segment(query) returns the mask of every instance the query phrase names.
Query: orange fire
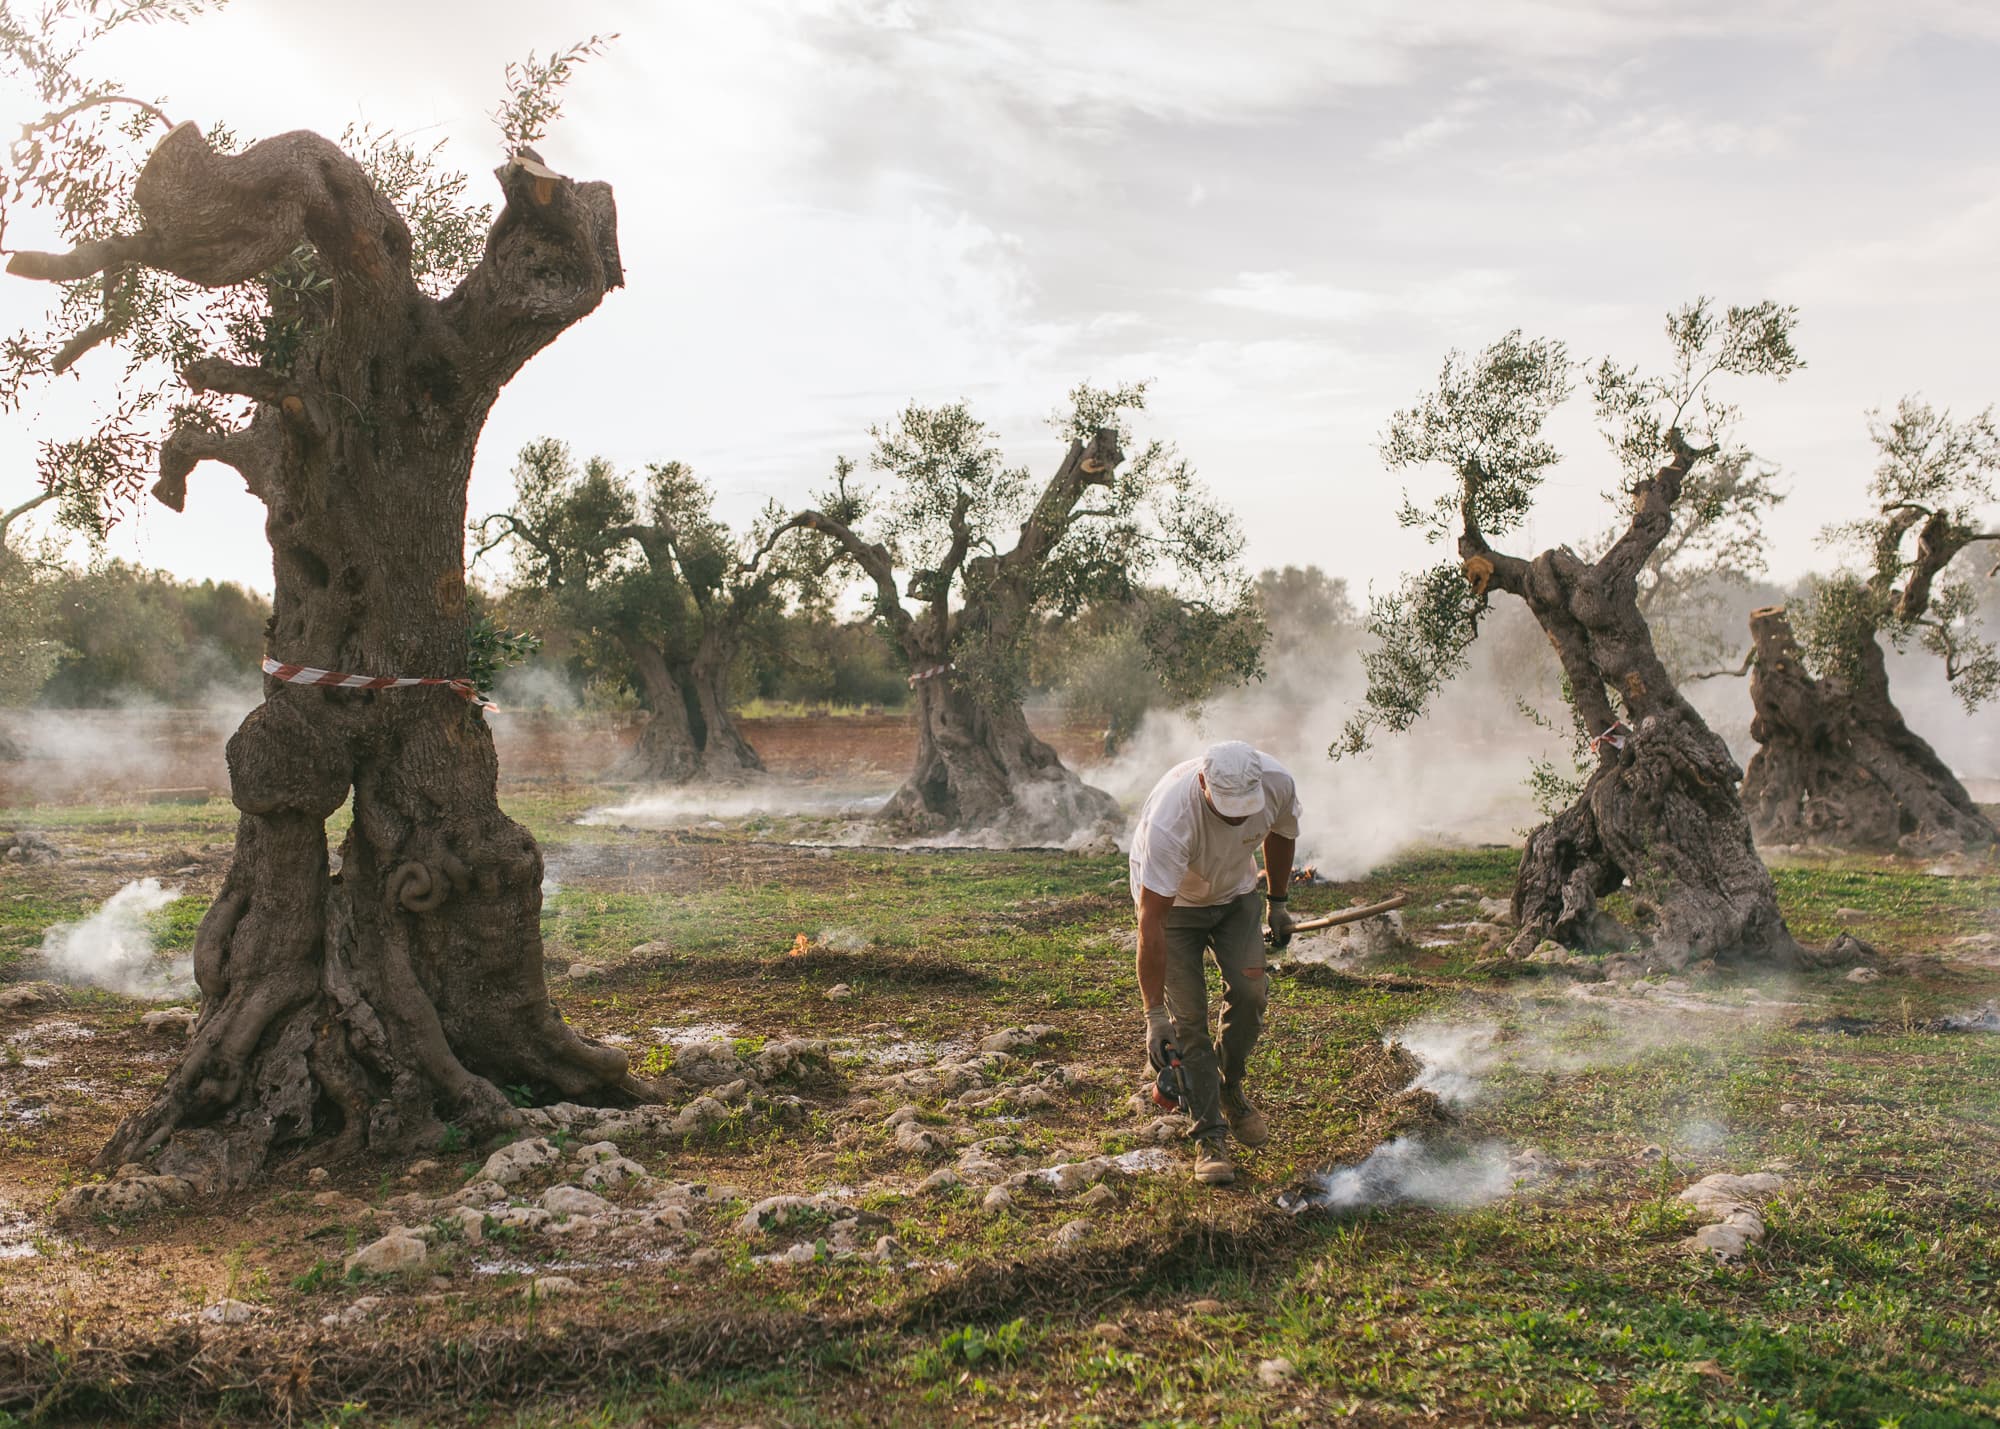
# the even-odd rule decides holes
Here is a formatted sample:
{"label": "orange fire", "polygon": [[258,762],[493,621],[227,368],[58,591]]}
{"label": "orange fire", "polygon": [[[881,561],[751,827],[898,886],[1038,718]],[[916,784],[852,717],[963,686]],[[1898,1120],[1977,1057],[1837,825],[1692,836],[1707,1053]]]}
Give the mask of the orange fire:
{"label": "orange fire", "polygon": [[796,935],[794,943],[788,955],[795,958],[806,956],[810,949],[810,943],[807,935],[802,932]]}

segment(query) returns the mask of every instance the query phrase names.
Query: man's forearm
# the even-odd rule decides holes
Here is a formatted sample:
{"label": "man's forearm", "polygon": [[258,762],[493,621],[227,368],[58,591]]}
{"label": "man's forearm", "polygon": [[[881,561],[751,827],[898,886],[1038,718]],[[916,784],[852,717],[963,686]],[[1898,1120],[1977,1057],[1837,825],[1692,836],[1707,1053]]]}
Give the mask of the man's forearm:
{"label": "man's forearm", "polygon": [[1136,959],[1136,973],[1144,1008],[1149,1010],[1163,1005],[1166,957],[1165,919],[1157,910],[1142,906],[1138,918],[1138,945]]}
{"label": "man's forearm", "polygon": [[1273,833],[1266,836],[1263,846],[1268,890],[1272,895],[1282,898],[1287,895],[1296,848],[1296,840]]}

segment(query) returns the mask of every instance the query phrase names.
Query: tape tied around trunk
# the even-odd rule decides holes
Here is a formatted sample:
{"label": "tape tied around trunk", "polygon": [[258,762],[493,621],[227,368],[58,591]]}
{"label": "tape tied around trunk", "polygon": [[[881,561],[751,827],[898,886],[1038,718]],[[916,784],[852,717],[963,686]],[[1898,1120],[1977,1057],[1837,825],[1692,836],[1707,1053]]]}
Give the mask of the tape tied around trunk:
{"label": "tape tied around trunk", "polygon": [[287,683],[332,688],[370,690],[432,686],[447,687],[462,698],[486,710],[497,711],[498,705],[481,694],[471,679],[462,677],[398,677],[349,674],[275,660],[267,655],[261,661],[262,673]]}

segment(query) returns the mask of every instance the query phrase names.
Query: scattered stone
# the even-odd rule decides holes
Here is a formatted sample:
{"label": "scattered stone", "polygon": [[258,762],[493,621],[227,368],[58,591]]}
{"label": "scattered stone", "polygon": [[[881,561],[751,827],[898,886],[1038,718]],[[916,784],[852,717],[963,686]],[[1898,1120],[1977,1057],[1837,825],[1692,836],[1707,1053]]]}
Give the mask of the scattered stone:
{"label": "scattered stone", "polygon": [[1011,1190],[1004,1186],[994,1186],[986,1194],[981,1203],[984,1210],[991,1213],[999,1213],[1012,1208],[1014,1200]]}
{"label": "scattered stone", "polygon": [[197,1014],[194,1010],[178,1006],[171,1006],[145,1013],[141,1019],[142,1029],[149,1034],[162,1037],[186,1037],[191,1031],[197,1019]]}
{"label": "scattered stone", "polygon": [[1190,1303],[1187,1308],[1192,1313],[1207,1315],[1211,1315],[1224,1313],[1226,1308],[1222,1301],[1210,1298],[1205,1298]]}
{"label": "scattered stone", "polygon": [[560,1152],[545,1138],[537,1137],[515,1142],[492,1153],[482,1168],[478,1179],[492,1181],[504,1187],[512,1187],[533,1172],[561,1161]]}
{"label": "scattered stone", "polygon": [[837,1197],[821,1194],[812,1196],[790,1195],[777,1195],[758,1201],[745,1212],[737,1227],[744,1234],[757,1234],[777,1229],[808,1215],[828,1217],[848,1211],[848,1207]]}
{"label": "scattered stone", "polygon": [[59,988],[51,984],[39,982],[30,982],[0,988],[0,1011],[15,1012],[28,1012],[60,1005],[64,996]]}
{"label": "scattered stone", "polygon": [[369,1318],[377,1308],[385,1303],[384,1297],[372,1296],[361,1296],[343,1308],[321,1317],[320,1323],[325,1326],[334,1327],[348,1326]]}
{"label": "scattered stone", "polygon": [[877,1240],[873,1256],[880,1263],[891,1263],[906,1256],[904,1248],[899,1240],[891,1235],[884,1235]]}
{"label": "scattered stone", "polygon": [[305,1181],[308,1186],[325,1186],[330,1180],[330,1172],[324,1166],[316,1166],[309,1169],[305,1176]]}
{"label": "scattered stone", "polygon": [[1280,1357],[1263,1360],[1259,1363],[1256,1371],[1259,1382],[1266,1387],[1277,1387],[1289,1381],[1295,1374],[1294,1366],[1288,1359]]}
{"label": "scattered stone", "polygon": [[1749,1175],[1713,1174],[1683,1189],[1678,1199],[1690,1204],[1713,1222],[1700,1228],[1682,1244],[1691,1252],[1705,1252],[1725,1261],[1740,1257],[1749,1246],[1762,1242],[1766,1232],[1760,1209],[1762,1202],[1785,1186],[1783,1177],[1768,1171]]}
{"label": "scattered stone", "polygon": [[916,1188],[917,1194],[930,1195],[942,1194],[961,1188],[964,1183],[961,1177],[950,1168],[940,1168],[924,1178]]}
{"label": "scattered stone", "polygon": [[462,1240],[467,1244],[476,1245],[483,1242],[486,1217],[484,1212],[470,1207],[460,1207],[448,1213],[443,1219],[457,1229]]}
{"label": "scattered stone", "polygon": [[440,1169],[440,1163],[430,1159],[419,1159],[408,1166],[400,1179],[407,1181],[415,1181],[436,1172]]}
{"label": "scattered stone", "polygon": [[1516,922],[1511,901],[1488,897],[1480,897],[1477,901],[1477,910],[1486,922],[1511,928]]}
{"label": "scattered stone", "polygon": [[915,1120],[906,1120],[897,1126],[895,1132],[895,1144],[898,1150],[914,1155],[930,1157],[948,1154],[950,1147],[946,1139],[934,1130],[923,1126]]}
{"label": "scattered stone", "polygon": [[918,1120],[920,1116],[919,1110],[913,1105],[904,1105],[891,1112],[882,1123],[884,1127],[892,1130],[906,1123]]}
{"label": "scattered stone", "polygon": [[1778,1110],[1782,1114],[1790,1116],[1801,1114],[1804,1109],[1802,1105],[1794,1102],[1780,1103]]}
{"label": "scattered stone", "polygon": [[1108,1322],[1100,1322],[1093,1327],[1092,1334],[1094,1338],[1114,1346],[1125,1347],[1131,1345],[1131,1337],[1121,1326]]}
{"label": "scattered stone", "polygon": [[583,1293],[583,1287],[570,1277],[559,1275],[536,1276],[524,1285],[521,1291],[522,1297],[536,1300],[573,1296]]}
{"label": "scattered stone", "polygon": [[424,1265],[428,1255],[428,1249],[424,1241],[410,1229],[398,1226],[377,1240],[361,1248],[345,1259],[344,1271],[384,1275]]}
{"label": "scattered stone", "polygon": [[1073,1247],[1089,1237],[1092,1230],[1091,1222],[1085,1219],[1076,1219],[1068,1222],[1058,1229],[1053,1239],[1054,1244],[1060,1248]]}
{"label": "scattered stone", "polygon": [[651,1179],[641,1164],[621,1156],[591,1164],[577,1177],[580,1184],[592,1190],[607,1190],[626,1184],[643,1185]]}
{"label": "scattered stone", "polygon": [[570,981],[579,982],[594,980],[603,977],[605,970],[602,966],[585,962],[573,962],[568,969],[566,976]]}
{"label": "scattered stone", "polygon": [[1076,856],[1090,858],[1111,858],[1120,852],[1116,838],[1111,833],[1100,833],[1071,848],[1071,852]]}
{"label": "scattered stone", "polygon": [[702,1134],[725,1122],[730,1114],[726,1104],[712,1096],[702,1096],[687,1104],[674,1119],[669,1129],[677,1136],[689,1136]]}
{"label": "scattered stone", "polygon": [[1836,920],[1845,923],[1863,921],[1869,916],[1865,910],[1848,907],[1835,908],[1833,916]]}
{"label": "scattered stone", "polygon": [[1115,1202],[1117,1198],[1116,1193],[1107,1183],[1101,1181],[1079,1198],[1079,1204],[1095,1208],[1105,1206]]}
{"label": "scattered stone", "polygon": [[199,1318],[206,1323],[233,1325],[248,1323],[264,1313],[259,1307],[234,1299],[226,1298],[205,1307],[200,1311]]}
{"label": "scattered stone", "polygon": [[131,1172],[121,1168],[121,1172],[108,1182],[79,1185],[64,1194],[53,1209],[56,1219],[65,1219],[99,1214],[113,1216],[142,1214],[186,1201],[196,1193],[193,1182],[178,1176]]}
{"label": "scattered stone", "polygon": [[1862,984],[1872,983],[1880,980],[1881,974],[1877,969],[1864,965],[1851,969],[1846,975],[1846,980],[1853,983]]}
{"label": "scattered stone", "polygon": [[14,833],[0,838],[0,860],[32,866],[47,865],[58,861],[60,853],[56,846],[40,834],[30,831]]}
{"label": "scattered stone", "polygon": [[1013,1053],[1036,1046],[1043,1038],[1058,1030],[1051,1026],[1038,1024],[1024,1027],[1012,1027],[1001,1029],[983,1038],[979,1045],[980,1051],[988,1055]]}
{"label": "scattered stone", "polygon": [[824,994],[825,999],[831,1001],[844,1001],[853,998],[853,990],[848,984],[838,983],[828,988]]}
{"label": "scattered stone", "polygon": [[719,1263],[723,1260],[723,1254],[718,1248],[710,1246],[695,1250],[688,1258],[689,1266],[703,1267]]}
{"label": "scattered stone", "polygon": [[557,1185],[544,1192],[539,1201],[541,1208],[558,1217],[588,1217],[601,1215],[613,1209],[610,1203],[592,1192],[570,1185]]}

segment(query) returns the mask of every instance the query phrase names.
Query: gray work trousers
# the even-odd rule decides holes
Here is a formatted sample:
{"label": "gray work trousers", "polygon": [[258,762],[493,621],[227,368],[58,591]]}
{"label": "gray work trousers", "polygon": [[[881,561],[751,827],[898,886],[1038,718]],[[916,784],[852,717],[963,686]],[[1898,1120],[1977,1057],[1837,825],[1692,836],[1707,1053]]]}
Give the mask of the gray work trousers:
{"label": "gray work trousers", "polygon": [[[1174,906],[1166,918],[1165,996],[1176,1047],[1180,1050],[1196,1140],[1226,1132],[1220,1101],[1223,1084],[1239,1088],[1262,1027],[1268,997],[1262,929],[1265,901],[1262,891],[1253,890],[1225,904],[1205,907]],[[1220,1015],[1220,1056],[1210,1036],[1205,954],[1212,950],[1223,978],[1224,998]]]}

